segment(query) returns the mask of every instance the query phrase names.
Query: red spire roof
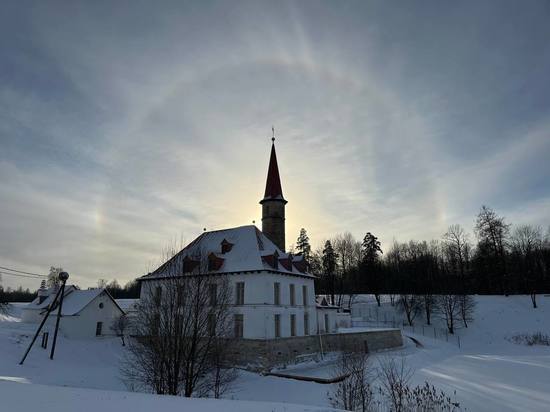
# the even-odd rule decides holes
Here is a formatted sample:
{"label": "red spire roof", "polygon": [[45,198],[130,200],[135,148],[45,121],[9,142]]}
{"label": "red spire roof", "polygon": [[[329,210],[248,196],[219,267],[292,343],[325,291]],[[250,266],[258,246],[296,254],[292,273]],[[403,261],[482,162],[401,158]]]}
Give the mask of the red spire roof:
{"label": "red spire roof", "polygon": [[262,202],[266,200],[281,200],[287,203],[283,196],[278,167],[275,149],[274,142],[272,145],[269,165],[265,191],[264,198]]}

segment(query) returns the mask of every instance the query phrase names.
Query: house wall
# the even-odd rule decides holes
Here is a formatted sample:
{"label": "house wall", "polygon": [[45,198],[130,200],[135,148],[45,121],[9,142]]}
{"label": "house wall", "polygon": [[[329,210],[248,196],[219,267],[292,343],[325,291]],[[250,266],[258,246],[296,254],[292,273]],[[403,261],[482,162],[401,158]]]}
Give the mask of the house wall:
{"label": "house wall", "polygon": [[[281,337],[291,337],[290,314],[296,315],[296,336],[304,336],[304,313],[309,313],[309,334],[317,334],[317,316],[315,300],[314,281],[310,278],[278,274],[263,271],[259,272],[231,274],[221,276],[228,276],[233,293],[233,303],[235,303],[236,282],[244,282],[244,305],[233,305],[231,309],[235,314],[242,314],[244,320],[243,337],[249,339],[271,339],[275,337],[275,314],[281,315]],[[141,289],[142,297],[149,293],[154,293],[155,287],[162,284],[161,280],[145,281]],[[280,283],[280,305],[275,305],[274,282]],[[295,284],[295,306],[290,305],[290,284]],[[302,297],[302,285],[307,287],[307,300],[305,306]]]}
{"label": "house wall", "polygon": [[42,319],[42,315],[39,313],[43,310],[41,309],[31,309],[23,308],[22,313],[22,322],[27,323],[39,323]]}
{"label": "house wall", "polygon": [[[333,308],[331,309],[326,309],[317,307],[317,323],[318,333],[324,334],[327,333],[335,333],[338,327],[337,316],[337,310]],[[329,320],[328,329],[325,323],[325,314],[328,315],[328,322]]]}
{"label": "house wall", "polygon": [[[102,336],[111,336],[115,334],[110,330],[113,320],[121,314],[120,310],[106,294],[102,293],[94,299],[76,315],[69,316],[65,315],[60,320],[60,333],[69,338],[95,338],[97,322],[103,322],[102,332]],[[40,323],[44,315],[40,315],[40,310],[24,310],[22,314],[22,321],[32,323]],[[57,315],[57,310],[51,312],[43,328],[43,332],[48,332],[51,338],[54,332]],[[99,308],[99,303],[103,303],[103,308]]]}
{"label": "house wall", "polygon": [[[61,317],[60,325],[60,329],[64,336],[75,339],[92,338],[96,338],[96,330],[97,322],[102,322],[102,336],[113,336],[115,335],[110,328],[113,322],[122,312],[104,292],[94,299],[83,309],[77,315]],[[103,308],[99,308],[99,303],[103,303]]]}

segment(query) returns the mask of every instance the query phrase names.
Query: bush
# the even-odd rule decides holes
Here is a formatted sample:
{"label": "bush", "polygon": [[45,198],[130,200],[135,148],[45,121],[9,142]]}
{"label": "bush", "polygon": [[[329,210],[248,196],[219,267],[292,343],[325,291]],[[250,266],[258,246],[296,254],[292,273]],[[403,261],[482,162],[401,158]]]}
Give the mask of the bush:
{"label": "bush", "polygon": [[522,333],[514,335],[506,339],[516,344],[521,344],[530,346],[537,345],[550,346],[550,335],[540,332],[531,333],[531,334],[526,333]]}

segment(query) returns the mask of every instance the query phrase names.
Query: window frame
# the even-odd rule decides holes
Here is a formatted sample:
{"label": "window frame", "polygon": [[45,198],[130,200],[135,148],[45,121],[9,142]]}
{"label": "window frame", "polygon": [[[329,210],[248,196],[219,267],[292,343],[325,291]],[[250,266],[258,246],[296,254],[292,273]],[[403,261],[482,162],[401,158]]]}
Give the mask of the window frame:
{"label": "window frame", "polygon": [[274,282],[274,305],[280,306],[281,304],[281,286],[280,282]]}
{"label": "window frame", "polygon": [[245,297],[245,283],[244,281],[243,281],[236,282],[235,287],[236,288],[235,305],[240,306],[244,305]]}
{"label": "window frame", "polygon": [[276,338],[280,338],[281,336],[281,315],[279,314],[274,314],[274,337]]}
{"label": "window frame", "polygon": [[291,337],[295,337],[296,335],[296,315],[294,314],[290,314],[290,335]]}
{"label": "window frame", "polygon": [[244,315],[242,314],[234,314],[234,338],[243,338],[244,336]]}

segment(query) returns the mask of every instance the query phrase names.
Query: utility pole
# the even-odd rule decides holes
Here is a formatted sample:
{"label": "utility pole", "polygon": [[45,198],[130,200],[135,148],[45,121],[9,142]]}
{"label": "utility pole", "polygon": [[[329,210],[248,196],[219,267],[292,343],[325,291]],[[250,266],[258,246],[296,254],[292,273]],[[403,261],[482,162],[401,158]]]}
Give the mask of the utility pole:
{"label": "utility pole", "polygon": [[57,317],[56,323],[50,356],[50,359],[53,360],[55,350],[58,331],[60,319],[62,315],[62,309],[64,294],[65,285],[67,280],[69,276],[67,272],[59,272],[59,278],[62,282],[60,300]]}
{"label": "utility pole", "polygon": [[[63,300],[63,295],[65,283],[68,278],[68,274],[66,272],[62,272],[58,275],[61,280],[61,275],[64,274],[64,279],[62,287],[58,291],[53,300],[49,305],[49,307],[31,342],[19,364],[22,365],[41,331],[50,314],[55,307],[55,305],[60,295]],[[57,333],[57,327],[56,329],[56,335]]]}

